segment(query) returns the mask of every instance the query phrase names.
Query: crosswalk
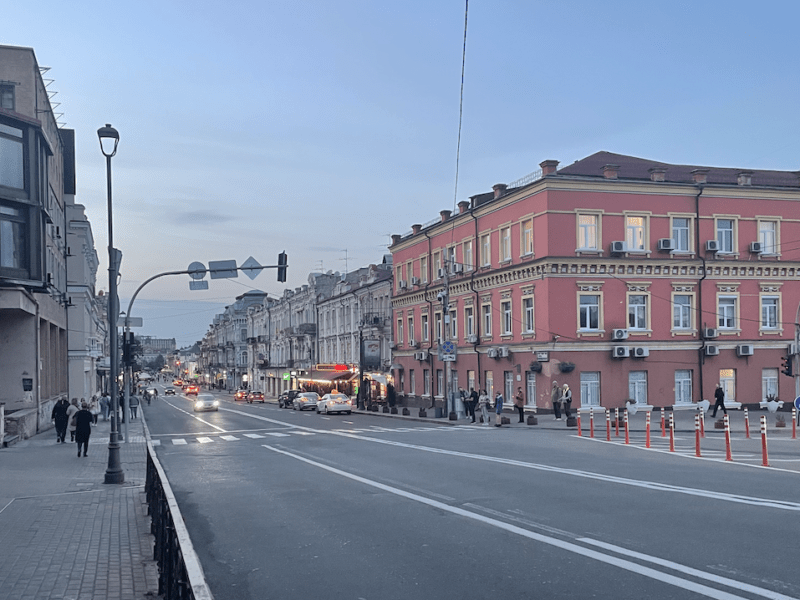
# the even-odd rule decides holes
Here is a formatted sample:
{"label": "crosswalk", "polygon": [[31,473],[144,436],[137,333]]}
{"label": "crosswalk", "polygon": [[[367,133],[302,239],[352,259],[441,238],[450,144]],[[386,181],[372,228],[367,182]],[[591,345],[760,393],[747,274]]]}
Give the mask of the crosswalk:
{"label": "crosswalk", "polygon": [[[281,431],[263,431],[259,433],[242,433],[238,435],[226,434],[214,436],[174,437],[162,440],[157,438],[152,441],[154,446],[168,445],[175,446],[183,446],[191,444],[212,444],[222,442],[233,442],[240,441],[244,438],[256,440],[275,438],[285,438],[301,436],[311,436],[330,433],[325,431],[310,431],[298,429],[288,429]],[[439,426],[431,427],[397,428],[376,427],[364,428],[343,428],[330,430],[332,432],[350,434],[367,434],[396,433],[477,431],[479,428],[463,425],[452,427]]]}

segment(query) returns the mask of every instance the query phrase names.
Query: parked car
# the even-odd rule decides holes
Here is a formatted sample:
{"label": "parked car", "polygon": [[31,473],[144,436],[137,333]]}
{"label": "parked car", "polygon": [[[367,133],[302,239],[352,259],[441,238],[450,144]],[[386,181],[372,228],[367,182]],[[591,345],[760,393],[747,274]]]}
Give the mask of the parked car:
{"label": "parked car", "polygon": [[250,391],[247,396],[247,403],[259,402],[264,403],[265,401],[263,392],[257,391]]}
{"label": "parked car", "polygon": [[172,385],[177,387],[181,387],[183,385],[183,381],[179,379],[177,379],[173,381]]}
{"label": "parked car", "polygon": [[316,409],[318,413],[323,413],[328,414],[336,412],[341,413],[351,414],[353,407],[352,400],[344,394],[338,393],[330,393],[325,395],[316,403]]}
{"label": "parked car", "polygon": [[280,408],[290,408],[293,406],[293,402],[296,396],[300,393],[299,390],[288,390],[281,393],[279,397],[278,402]]}
{"label": "parked car", "polygon": [[186,387],[185,392],[187,395],[190,394],[198,395],[199,393],[199,387],[196,385],[190,385]]}
{"label": "parked car", "polygon": [[247,391],[245,390],[240,389],[235,392],[234,397],[235,401],[242,400],[246,400],[247,395]]}
{"label": "parked car", "polygon": [[199,394],[195,400],[194,405],[194,412],[209,411],[218,411],[219,402],[212,394]]}
{"label": "parked car", "polygon": [[169,388],[164,391],[165,395],[176,395],[176,393],[174,389],[173,388]]}
{"label": "parked car", "polygon": [[315,409],[319,400],[319,395],[315,392],[303,392],[298,394],[293,400],[293,406],[294,410]]}

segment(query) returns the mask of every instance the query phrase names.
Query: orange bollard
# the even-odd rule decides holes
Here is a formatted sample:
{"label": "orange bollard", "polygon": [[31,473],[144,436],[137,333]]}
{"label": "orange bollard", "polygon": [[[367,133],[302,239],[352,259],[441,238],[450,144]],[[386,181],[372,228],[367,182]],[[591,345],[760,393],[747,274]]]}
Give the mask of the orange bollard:
{"label": "orange bollard", "polygon": [[768,467],[769,465],[768,457],[767,440],[767,424],[765,415],[760,415],[760,425],[762,441],[762,466]]}
{"label": "orange bollard", "polygon": [[665,415],[665,408],[661,406],[661,437],[666,437]]}
{"label": "orange bollard", "polygon": [[695,436],[696,454],[695,452],[696,457],[701,457],[700,436],[700,415],[696,413],[695,418]]}
{"label": "orange bollard", "polygon": [[624,414],[624,418],[625,438],[625,444],[629,444],[629,428],[628,411],[626,407]]}
{"label": "orange bollard", "polygon": [[670,411],[669,426],[670,433],[669,438],[669,452],[675,452],[675,448],[674,423],[674,413]]}
{"label": "orange bollard", "polygon": [[729,418],[726,413],[723,418],[724,424],[725,435],[726,447],[726,461],[732,461],[731,444],[730,431]]}
{"label": "orange bollard", "polygon": [[649,410],[646,414],[646,448],[650,448],[651,447],[650,436],[650,432],[651,418]]}
{"label": "orange bollard", "polygon": [[619,408],[615,408],[615,433],[616,437],[619,437]]}
{"label": "orange bollard", "polygon": [[748,408],[746,407],[742,410],[744,410],[745,432],[746,430],[746,439],[750,439],[750,435],[749,416]]}
{"label": "orange bollard", "polygon": [[593,417],[594,411],[590,409],[590,438],[594,438],[594,422]]}
{"label": "orange bollard", "polygon": [[577,434],[580,438],[582,436],[581,425],[581,419],[580,414],[581,410],[579,407],[577,410]]}
{"label": "orange bollard", "polygon": [[606,414],[607,436],[607,441],[610,441],[611,435],[610,417],[610,413],[609,409],[606,409],[605,414]]}

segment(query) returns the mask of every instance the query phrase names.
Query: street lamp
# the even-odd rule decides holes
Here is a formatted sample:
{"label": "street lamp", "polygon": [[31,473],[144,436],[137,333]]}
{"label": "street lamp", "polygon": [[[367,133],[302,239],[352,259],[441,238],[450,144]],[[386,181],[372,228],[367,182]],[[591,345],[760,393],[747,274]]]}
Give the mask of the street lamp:
{"label": "street lamp", "polygon": [[112,194],[111,173],[111,159],[116,153],[119,140],[119,133],[109,123],[97,131],[102,153],[106,157],[107,177],[108,244],[109,266],[109,295],[107,311],[109,325],[110,359],[111,378],[110,376],[112,410],[111,431],[110,435],[108,464],[104,480],[105,484],[118,484],[124,482],[124,473],[122,469],[120,455],[118,414],[119,410],[118,383],[117,376],[119,369],[119,362],[117,336],[117,322],[119,311],[117,292],[117,285],[119,253],[113,246]]}

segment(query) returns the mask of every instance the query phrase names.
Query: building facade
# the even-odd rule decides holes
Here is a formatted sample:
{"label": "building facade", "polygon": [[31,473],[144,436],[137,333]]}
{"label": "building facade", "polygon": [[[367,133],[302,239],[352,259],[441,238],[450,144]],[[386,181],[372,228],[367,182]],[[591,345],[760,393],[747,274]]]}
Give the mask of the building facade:
{"label": "building facade", "polygon": [[781,374],[782,359],[794,351],[800,297],[800,199],[798,173],[673,165],[600,151],[561,170],[557,161],[543,161],[540,171],[509,186],[497,184],[492,191],[459,203],[456,214],[443,210],[438,221],[393,237],[395,376],[399,394],[418,404],[445,403],[449,392],[460,387],[501,391],[507,403],[521,387],[529,408],[548,409],[552,382],[572,387],[575,406],[621,407],[631,399],[641,406],[680,408],[713,396],[717,383],[724,388],[728,402],[756,403],[773,394],[790,401],[796,396],[796,381]]}

